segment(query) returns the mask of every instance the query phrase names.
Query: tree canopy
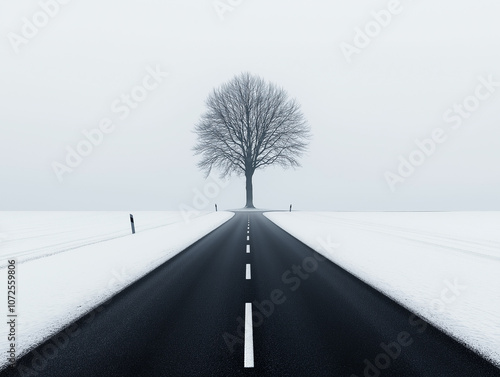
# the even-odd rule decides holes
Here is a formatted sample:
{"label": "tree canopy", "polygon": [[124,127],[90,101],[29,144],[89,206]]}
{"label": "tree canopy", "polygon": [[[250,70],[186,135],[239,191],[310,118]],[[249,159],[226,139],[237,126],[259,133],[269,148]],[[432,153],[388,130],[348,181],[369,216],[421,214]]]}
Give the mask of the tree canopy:
{"label": "tree canopy", "polygon": [[195,154],[202,155],[198,165],[207,175],[215,168],[220,171],[221,177],[235,173],[239,175],[244,174],[247,179],[247,207],[253,207],[252,177],[256,169],[276,164],[285,168],[301,166],[298,159],[306,150],[310,136],[310,130],[297,102],[289,97],[285,90],[272,83],[268,83],[261,78],[245,72],[212,91],[206,101],[207,110],[194,128],[199,140],[194,148]]}

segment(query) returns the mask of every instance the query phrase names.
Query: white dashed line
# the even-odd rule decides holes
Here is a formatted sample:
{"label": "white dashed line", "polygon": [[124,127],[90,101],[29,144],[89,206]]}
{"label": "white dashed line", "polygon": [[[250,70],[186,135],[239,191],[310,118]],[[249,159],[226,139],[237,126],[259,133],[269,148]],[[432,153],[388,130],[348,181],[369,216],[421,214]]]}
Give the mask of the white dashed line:
{"label": "white dashed line", "polygon": [[246,280],[250,280],[251,278],[251,266],[250,264],[246,264]]}
{"label": "white dashed line", "polygon": [[249,241],[249,236],[247,236],[247,241]]}
{"label": "white dashed line", "polygon": [[250,253],[250,245],[246,245],[246,253]]}
{"label": "white dashed line", "polygon": [[244,352],[244,368],[254,368],[254,355],[253,338],[252,315],[252,303],[245,303],[245,329]]}

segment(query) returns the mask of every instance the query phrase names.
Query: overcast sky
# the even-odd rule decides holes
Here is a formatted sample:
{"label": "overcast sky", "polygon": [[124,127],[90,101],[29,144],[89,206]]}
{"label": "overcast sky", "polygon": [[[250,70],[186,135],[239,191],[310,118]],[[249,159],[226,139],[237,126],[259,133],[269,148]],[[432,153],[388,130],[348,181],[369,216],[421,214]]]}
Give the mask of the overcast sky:
{"label": "overcast sky", "polygon": [[[211,209],[214,201],[223,209],[244,206],[244,179],[236,177],[212,195],[214,186],[196,167],[197,158],[191,152],[196,139],[192,129],[204,110],[204,102],[210,90],[246,70],[284,87],[301,104],[314,136],[298,170],[269,169],[254,174],[254,204],[261,208],[287,208],[291,202],[298,209],[337,210],[500,210],[500,85],[500,29],[498,0],[407,0],[379,1],[369,0],[343,1],[241,0],[190,0],[165,1],[153,0],[72,0],[67,4],[42,8],[37,1],[2,1],[0,8],[0,197],[2,210],[159,210],[178,209],[180,205]],[[83,132],[98,128],[103,121],[109,127],[97,146],[71,168],[66,162],[68,150],[89,147]],[[427,143],[428,156],[419,151],[415,141],[433,137],[440,142]],[[121,96],[133,92],[143,101],[126,104]],[[205,190],[213,197],[206,203],[196,193]],[[401,156],[419,166],[401,168]],[[359,37],[358,28],[372,35]],[[59,180],[53,166],[59,166]],[[465,108],[452,108],[465,102]]]}

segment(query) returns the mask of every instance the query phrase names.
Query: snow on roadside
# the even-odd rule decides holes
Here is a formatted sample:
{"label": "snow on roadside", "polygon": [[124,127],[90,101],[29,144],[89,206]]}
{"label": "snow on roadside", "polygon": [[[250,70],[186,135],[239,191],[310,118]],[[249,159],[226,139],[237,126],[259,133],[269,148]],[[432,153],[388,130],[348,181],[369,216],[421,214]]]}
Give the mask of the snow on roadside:
{"label": "snow on roadside", "polygon": [[[13,211],[11,212],[0,212],[0,268],[7,266],[5,258],[16,257],[18,263],[37,258],[66,251],[89,244],[108,240],[129,235],[131,231],[129,212],[117,211],[43,211],[31,212]],[[182,212],[177,211],[140,211],[133,212],[137,233],[156,227],[166,225],[183,220]]]}
{"label": "snow on roadside", "polygon": [[265,216],[289,233],[351,273],[463,343],[500,367],[500,212],[408,213],[386,212],[382,213],[268,212]]}
{"label": "snow on roadside", "polygon": [[[125,236],[83,246],[71,250],[26,261],[17,264],[17,280],[18,284],[17,301],[18,322],[17,331],[17,356],[22,355],[69,324],[81,317],[166,261],[230,219],[235,214],[228,212],[217,212],[199,216],[187,222],[183,220],[156,228],[151,222],[151,229]],[[8,351],[7,326],[0,326],[0,350]],[[6,281],[1,285],[0,294],[6,298],[7,274],[4,267],[0,272],[0,281]],[[70,228],[71,217],[56,216],[61,225]],[[6,365],[6,358],[0,358],[0,368]],[[29,220],[30,212],[25,212],[26,220]],[[106,212],[102,212],[101,216],[106,220]],[[69,240],[62,232],[63,240]]]}

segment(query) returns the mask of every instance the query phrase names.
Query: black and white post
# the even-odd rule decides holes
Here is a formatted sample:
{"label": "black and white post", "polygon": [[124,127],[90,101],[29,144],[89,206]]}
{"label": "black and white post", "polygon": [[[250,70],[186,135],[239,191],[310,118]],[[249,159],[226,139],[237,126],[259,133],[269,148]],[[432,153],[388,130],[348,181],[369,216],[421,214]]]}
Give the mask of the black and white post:
{"label": "black and white post", "polygon": [[130,214],[130,220],[131,224],[132,234],[135,234],[135,230],[134,219],[132,214]]}

